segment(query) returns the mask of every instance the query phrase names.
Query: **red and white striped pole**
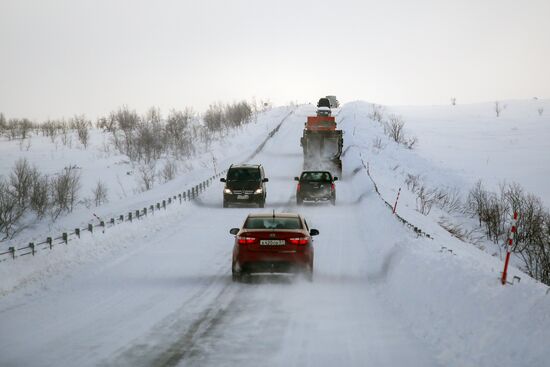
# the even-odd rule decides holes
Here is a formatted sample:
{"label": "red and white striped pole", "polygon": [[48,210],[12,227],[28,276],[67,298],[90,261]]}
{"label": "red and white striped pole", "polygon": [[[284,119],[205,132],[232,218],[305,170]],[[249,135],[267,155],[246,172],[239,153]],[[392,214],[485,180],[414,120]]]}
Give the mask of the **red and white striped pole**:
{"label": "red and white striped pole", "polygon": [[512,225],[510,231],[509,237],[507,241],[507,252],[503,271],[501,281],[504,286],[506,284],[507,276],[507,271],[509,263],[510,256],[512,245],[513,247],[514,234],[517,233],[517,228],[516,226],[518,217],[518,213],[514,211]]}
{"label": "red and white striped pole", "polygon": [[392,213],[395,214],[398,200],[400,195],[401,187],[400,187],[398,191],[397,197],[394,205]]}

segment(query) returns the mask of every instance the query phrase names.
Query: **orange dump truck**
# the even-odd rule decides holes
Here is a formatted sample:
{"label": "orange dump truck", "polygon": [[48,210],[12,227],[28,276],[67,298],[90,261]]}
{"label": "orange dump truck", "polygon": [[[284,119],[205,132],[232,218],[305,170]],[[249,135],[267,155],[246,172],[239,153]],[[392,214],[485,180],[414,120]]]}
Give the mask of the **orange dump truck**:
{"label": "orange dump truck", "polygon": [[303,132],[301,143],[303,150],[303,170],[327,170],[337,176],[341,178],[342,164],[340,157],[342,152],[343,140],[343,135],[341,130],[337,130],[337,125],[334,116],[308,116]]}

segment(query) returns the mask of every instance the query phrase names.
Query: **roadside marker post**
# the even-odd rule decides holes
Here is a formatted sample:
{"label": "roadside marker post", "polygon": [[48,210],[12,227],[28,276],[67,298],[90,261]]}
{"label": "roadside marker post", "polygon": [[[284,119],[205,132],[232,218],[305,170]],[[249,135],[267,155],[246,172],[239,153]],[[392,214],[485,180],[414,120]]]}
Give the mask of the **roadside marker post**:
{"label": "roadside marker post", "polygon": [[503,271],[501,281],[502,285],[505,285],[507,281],[507,271],[509,263],[510,256],[512,245],[513,247],[514,234],[517,233],[517,228],[516,226],[518,217],[518,213],[514,211],[512,225],[510,231],[509,237],[507,241],[507,252]]}
{"label": "roadside marker post", "polygon": [[401,187],[400,187],[398,191],[397,197],[394,205],[393,208],[392,214],[395,214],[398,201],[400,195]]}

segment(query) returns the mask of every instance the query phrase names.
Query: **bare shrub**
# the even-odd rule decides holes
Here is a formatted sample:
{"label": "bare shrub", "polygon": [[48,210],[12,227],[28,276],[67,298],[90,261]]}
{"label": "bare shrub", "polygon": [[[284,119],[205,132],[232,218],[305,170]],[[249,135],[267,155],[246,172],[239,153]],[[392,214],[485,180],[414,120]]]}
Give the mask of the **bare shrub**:
{"label": "bare shrub", "polygon": [[5,180],[0,177],[0,232],[2,235],[2,240],[11,238],[19,231],[18,225],[25,212],[25,208],[20,205],[17,196],[11,191],[10,186]]}
{"label": "bare shrub", "polygon": [[92,189],[92,196],[96,207],[108,202],[108,189],[106,185],[100,180],[98,180],[96,184],[95,188]]}
{"label": "bare shrub", "polygon": [[372,107],[372,111],[370,115],[369,113],[369,118],[380,123],[383,121],[384,113],[384,107],[380,105],[373,104]]}
{"label": "bare shrub", "polygon": [[420,180],[420,175],[407,174],[407,176],[405,182],[407,186],[407,188],[413,192],[414,193],[416,193],[418,188],[419,188],[421,183]]}
{"label": "bare shrub", "polygon": [[13,194],[21,207],[26,209],[28,206],[32,185],[37,174],[37,169],[31,166],[25,158],[20,158],[15,164],[10,175],[10,183]]}
{"label": "bare shrub", "polygon": [[163,168],[161,173],[163,178],[165,182],[169,181],[175,178],[176,175],[178,170],[177,164],[173,161],[167,160]]}
{"label": "bare shrub", "polygon": [[88,130],[91,126],[91,121],[87,120],[83,114],[78,116],[74,116],[69,122],[72,129],[76,130],[78,139],[85,149],[88,147],[89,139],[89,130]]}
{"label": "bare shrub", "polygon": [[156,163],[157,162],[153,161],[146,164],[139,164],[138,171],[139,175],[138,177],[141,191],[147,191],[153,188],[155,183],[156,175]]}
{"label": "bare shrub", "polygon": [[62,171],[52,178],[50,187],[51,195],[51,209],[53,218],[56,219],[62,212],[72,212],[73,209],[78,197],[78,192],[81,186],[80,179],[80,173],[75,166],[67,166]]}
{"label": "bare shrub", "polygon": [[463,208],[464,204],[463,204],[459,188],[450,188],[448,189],[440,189],[437,198],[437,203],[440,208],[446,211],[451,214],[456,213],[463,212]]}
{"label": "bare shrub", "polygon": [[173,153],[176,158],[185,157],[189,157],[193,152],[193,147],[191,127],[191,122],[194,116],[192,109],[185,109],[183,112],[181,111],[172,110],[168,115],[165,129],[168,143]]}
{"label": "bare shrub", "polygon": [[417,191],[417,196],[416,203],[417,211],[424,215],[428,215],[431,211],[432,207],[436,201],[437,192],[422,185]]}
{"label": "bare shrub", "polygon": [[494,110],[496,114],[497,119],[498,118],[502,112],[507,106],[504,104],[502,104],[498,101],[496,101],[494,105]]}
{"label": "bare shrub", "polygon": [[234,103],[225,107],[225,119],[230,126],[231,127],[238,127],[250,121],[253,112],[252,107],[249,103],[245,101]]}
{"label": "bare shrub", "polygon": [[7,128],[7,122],[3,113],[0,113],[0,136],[5,133],[5,132]]}
{"label": "bare shrub", "polygon": [[373,147],[376,152],[379,152],[385,148],[385,146],[383,143],[381,138],[379,137],[377,137],[373,139],[372,144]]}
{"label": "bare shrub", "polygon": [[38,218],[42,218],[45,215],[50,203],[49,194],[50,189],[49,184],[49,180],[48,176],[37,173],[33,181],[32,186],[32,190],[30,198],[30,207],[36,214]]}
{"label": "bare shrub", "polygon": [[400,116],[390,115],[387,122],[386,129],[386,134],[393,140],[397,143],[402,143],[404,139],[404,132],[403,130],[404,126],[404,122]]}
{"label": "bare shrub", "polygon": [[413,149],[417,142],[418,142],[418,138],[417,137],[414,137],[410,138],[405,138],[402,143],[405,147],[409,149]]}
{"label": "bare shrub", "polygon": [[215,132],[221,130],[223,126],[224,114],[224,108],[222,104],[218,102],[218,103],[211,104],[205,113],[203,119],[205,123],[208,130]]}

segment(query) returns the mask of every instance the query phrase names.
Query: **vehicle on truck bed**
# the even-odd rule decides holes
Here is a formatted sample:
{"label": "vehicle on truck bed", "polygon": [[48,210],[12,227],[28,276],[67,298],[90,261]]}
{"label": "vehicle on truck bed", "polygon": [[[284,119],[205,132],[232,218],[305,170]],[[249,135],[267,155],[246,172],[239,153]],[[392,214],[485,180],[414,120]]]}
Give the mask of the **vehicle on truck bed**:
{"label": "vehicle on truck bed", "polygon": [[263,166],[259,165],[242,164],[240,165],[231,165],[228,170],[226,178],[221,178],[220,181],[225,183],[223,194],[223,207],[226,208],[232,205],[238,205],[255,204],[262,208],[265,206],[267,192],[265,183],[268,182],[268,178],[266,178]]}
{"label": "vehicle on truck bed", "polygon": [[297,205],[302,205],[306,201],[312,201],[316,202],[323,201],[330,201],[333,206],[336,202],[336,190],[334,182],[338,180],[338,176],[333,176],[329,171],[303,171],[299,177],[294,177],[295,181],[298,181],[296,189],[296,199]]}
{"label": "vehicle on truck bed", "polygon": [[232,281],[241,281],[242,277],[253,274],[296,273],[304,273],[310,281],[313,276],[313,262],[314,258],[313,237],[319,234],[318,230],[309,228],[307,221],[302,215],[293,213],[259,213],[249,214],[241,228],[232,228],[229,232],[235,236],[232,260]]}
{"label": "vehicle on truck bed", "polygon": [[337,96],[331,95],[330,96],[326,96],[330,103],[330,108],[338,108],[339,106],[339,102],[336,97]]}

